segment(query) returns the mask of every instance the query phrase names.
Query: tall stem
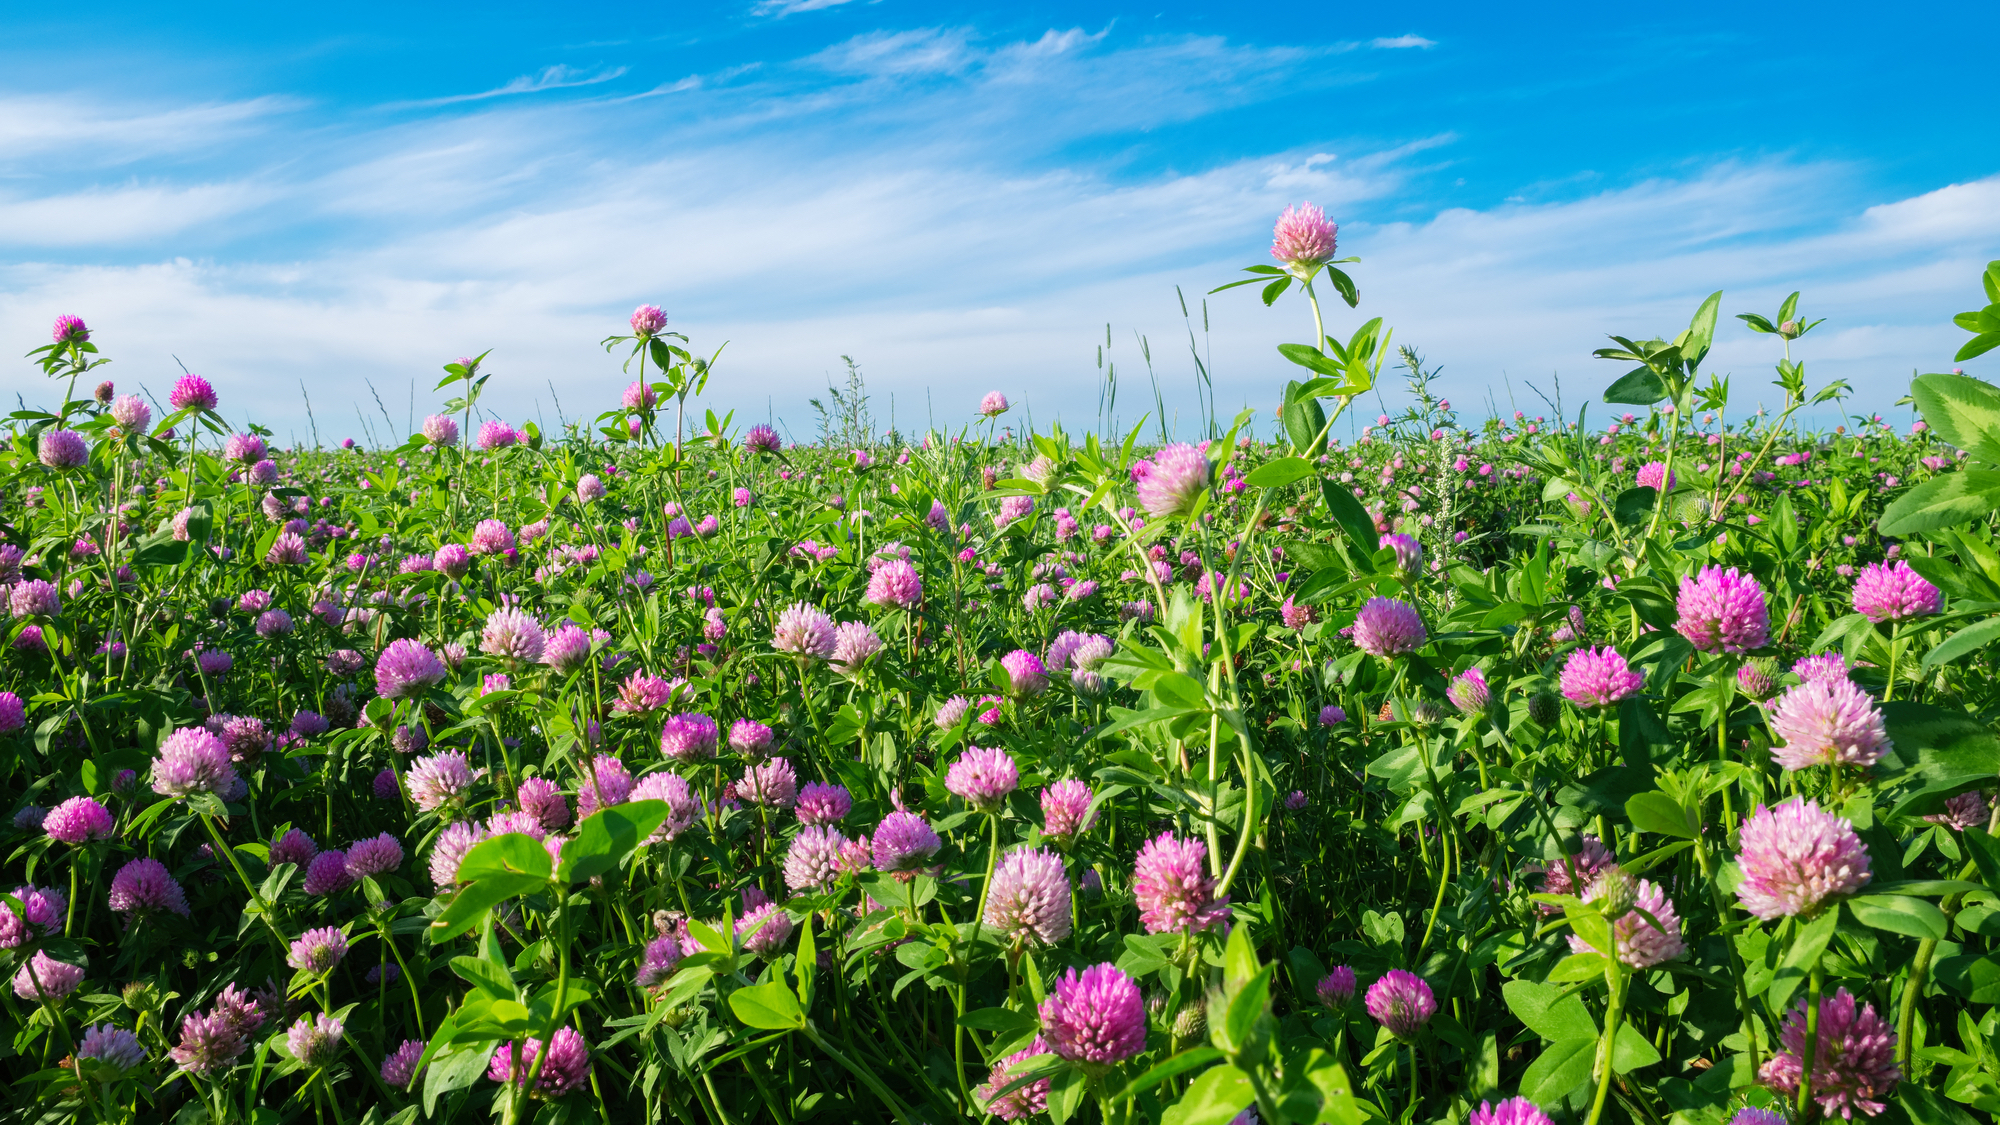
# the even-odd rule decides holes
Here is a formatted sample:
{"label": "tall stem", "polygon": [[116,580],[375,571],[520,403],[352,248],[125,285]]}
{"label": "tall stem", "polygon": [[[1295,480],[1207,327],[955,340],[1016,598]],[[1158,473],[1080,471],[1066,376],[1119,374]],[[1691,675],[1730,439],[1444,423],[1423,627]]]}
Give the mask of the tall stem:
{"label": "tall stem", "polygon": [[1804,1051],[1794,1120],[1804,1125],[1810,1125],[1817,1117],[1817,1105],[1812,1099],[1812,1080],[1816,1059],[1820,1002],[1822,986],[1822,973],[1816,961],[1809,978]]}
{"label": "tall stem", "polygon": [[1615,1043],[1622,1015],[1625,996],[1625,974],[1616,956],[1617,936],[1614,921],[1608,928],[1610,949],[1606,955],[1609,964],[1606,970],[1606,978],[1610,993],[1604,1035],[1600,1046],[1598,1083],[1587,1125],[1598,1125],[1607,1102],[1613,1076],[1613,1063]]}

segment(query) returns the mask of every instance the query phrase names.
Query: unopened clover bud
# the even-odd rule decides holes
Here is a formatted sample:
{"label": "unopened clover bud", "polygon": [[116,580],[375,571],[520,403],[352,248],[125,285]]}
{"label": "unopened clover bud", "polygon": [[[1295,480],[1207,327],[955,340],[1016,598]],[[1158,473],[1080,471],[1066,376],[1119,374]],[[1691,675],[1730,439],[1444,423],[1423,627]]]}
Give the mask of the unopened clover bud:
{"label": "unopened clover bud", "polygon": [[1786,339],[1796,339],[1803,333],[1803,327],[1800,321],[1795,319],[1785,321],[1780,324],[1778,330],[1779,334]]}
{"label": "unopened clover bud", "polygon": [[1189,1003],[1182,1006],[1173,1021],[1173,1032],[1176,1038],[1183,1040],[1191,1040],[1203,1034],[1206,1028],[1206,1012],[1201,1004]]}
{"label": "unopened clover bud", "polygon": [[1603,916],[1614,921],[1627,915],[1636,907],[1639,895],[1638,880],[1615,865],[1601,871],[1584,897],[1596,906]]}
{"label": "unopened clover bud", "polygon": [[1432,725],[1443,721],[1449,713],[1443,705],[1432,699],[1425,698],[1417,700],[1411,709],[1411,718],[1419,724]]}
{"label": "unopened clover bud", "polygon": [[1540,726],[1547,727],[1554,724],[1560,712],[1559,700],[1553,693],[1542,691],[1531,696],[1528,703],[1528,717]]}
{"label": "unopened clover bud", "polygon": [[156,985],[150,981],[134,981],[125,985],[121,991],[122,1000],[129,1009],[139,1012],[155,1010],[160,1007],[161,999]]}

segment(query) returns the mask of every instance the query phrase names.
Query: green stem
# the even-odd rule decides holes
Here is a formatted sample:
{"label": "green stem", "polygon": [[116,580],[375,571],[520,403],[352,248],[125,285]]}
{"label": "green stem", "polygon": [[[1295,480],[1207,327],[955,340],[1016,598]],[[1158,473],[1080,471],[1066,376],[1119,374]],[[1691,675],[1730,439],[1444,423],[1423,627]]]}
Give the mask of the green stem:
{"label": "green stem", "polygon": [[1817,1117],[1817,1105],[1812,1099],[1812,1078],[1816,1060],[1820,1001],[1822,988],[1822,973],[1816,962],[1809,978],[1806,1018],[1805,1044],[1802,1059],[1802,1067],[1795,1109],[1795,1120],[1803,1125],[1810,1125]]}
{"label": "green stem", "polygon": [[1613,1078],[1613,1063],[1615,1042],[1622,1015],[1625,996],[1625,981],[1623,968],[1616,958],[1617,937],[1614,921],[1609,929],[1609,942],[1611,949],[1606,954],[1609,965],[1605,973],[1610,992],[1604,1035],[1600,1046],[1598,1065],[1599,1069],[1597,1089],[1586,1125],[1598,1125],[1606,1105]]}
{"label": "green stem", "polygon": [[288,943],[275,927],[269,905],[263,899],[260,892],[248,879],[232,849],[224,842],[210,815],[200,812],[199,816],[206,829],[214,848],[225,857],[258,909],[258,913],[272,939],[281,958],[288,954]]}
{"label": "green stem", "polygon": [[901,1125],[914,1125],[907,1108],[880,1080],[871,1070],[854,1062],[835,1048],[820,1035],[811,1023],[807,1022],[800,1030],[818,1048],[862,1081],[890,1112]]}

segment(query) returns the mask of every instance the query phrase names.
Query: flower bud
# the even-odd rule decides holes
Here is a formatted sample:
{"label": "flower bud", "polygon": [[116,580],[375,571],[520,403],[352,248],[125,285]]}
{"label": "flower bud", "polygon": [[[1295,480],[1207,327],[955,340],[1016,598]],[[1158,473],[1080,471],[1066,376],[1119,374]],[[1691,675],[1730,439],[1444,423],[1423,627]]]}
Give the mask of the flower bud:
{"label": "flower bud", "polygon": [[1640,890],[1638,880],[1613,864],[1600,872],[1585,897],[1608,919],[1614,921],[1630,913],[1637,904]]}

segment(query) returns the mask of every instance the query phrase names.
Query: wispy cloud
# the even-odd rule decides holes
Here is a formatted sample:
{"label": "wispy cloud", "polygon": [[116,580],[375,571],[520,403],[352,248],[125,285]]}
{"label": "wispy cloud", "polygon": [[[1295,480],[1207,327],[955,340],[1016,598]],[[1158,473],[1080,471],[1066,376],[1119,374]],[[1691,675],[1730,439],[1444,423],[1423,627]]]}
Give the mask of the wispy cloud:
{"label": "wispy cloud", "polygon": [[807,61],[837,73],[871,76],[892,76],[954,72],[961,69],[972,60],[967,44],[971,33],[965,29],[923,29],[897,32],[873,32],[858,36],[811,56]]}
{"label": "wispy cloud", "polygon": [[535,74],[519,76],[499,87],[481,92],[419,100],[392,103],[383,108],[395,109],[427,108],[600,84],[621,77],[630,68],[623,66],[607,69],[581,70],[562,65],[552,65]]}
{"label": "wispy cloud", "polygon": [[1406,34],[1401,36],[1376,38],[1369,42],[1369,46],[1378,49],[1394,49],[1429,48],[1437,45],[1435,41],[1413,34]]}
{"label": "wispy cloud", "polygon": [[847,4],[852,0],[760,0],[751,7],[754,15],[776,17],[780,18],[794,14],[822,10]]}
{"label": "wispy cloud", "polygon": [[292,97],[269,96],[229,102],[188,105],[148,112],[137,107],[72,96],[0,94],[0,167],[26,167],[31,160],[44,168],[46,155],[60,151],[64,170],[114,165],[168,152],[185,156],[200,150],[230,143],[261,129],[273,118],[303,110],[308,103]]}

